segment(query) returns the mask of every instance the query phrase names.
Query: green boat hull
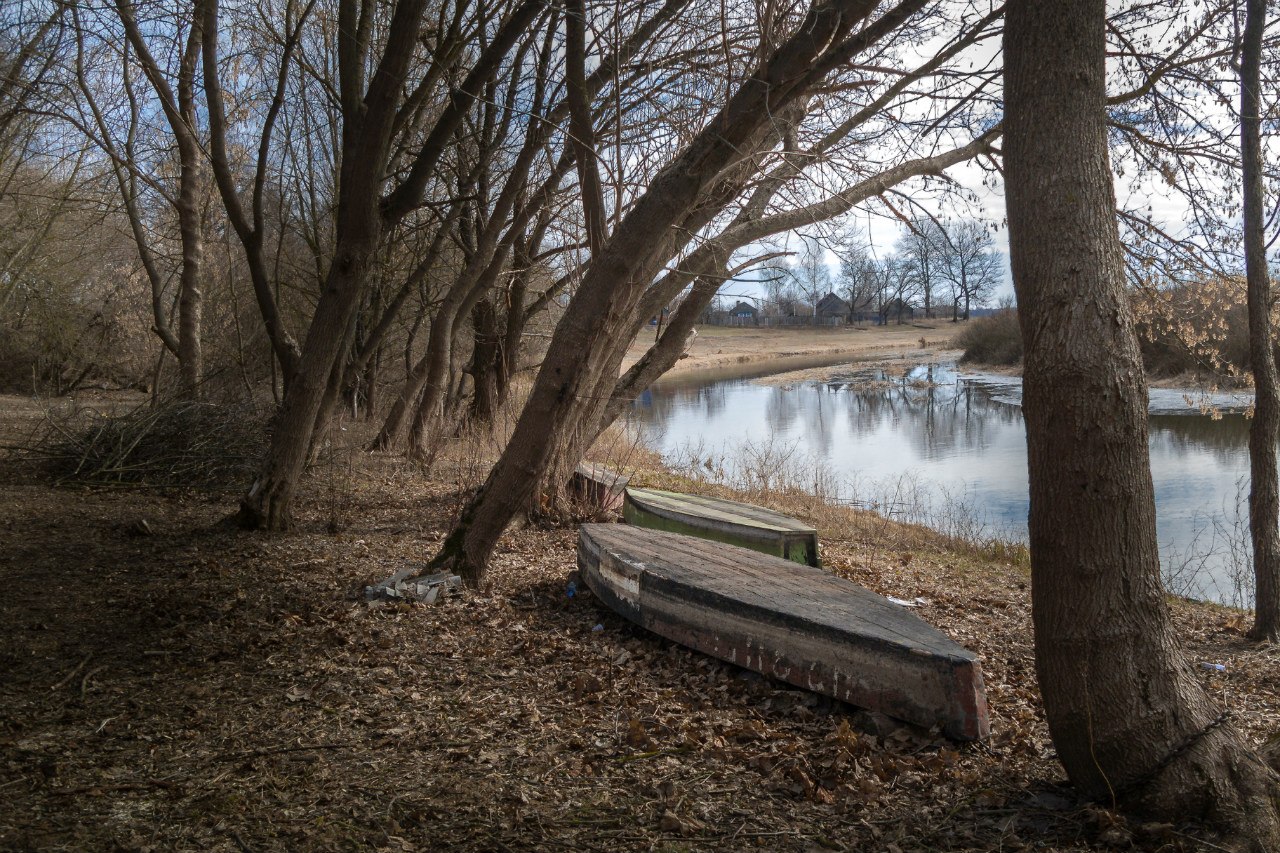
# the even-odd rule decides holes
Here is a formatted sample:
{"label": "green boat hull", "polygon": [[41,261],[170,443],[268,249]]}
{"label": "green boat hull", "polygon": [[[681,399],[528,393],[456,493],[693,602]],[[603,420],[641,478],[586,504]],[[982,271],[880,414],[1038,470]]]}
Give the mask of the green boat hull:
{"label": "green boat hull", "polygon": [[624,521],[643,528],[687,535],[749,549],[804,565],[820,566],[816,531],[794,519],[757,506],[721,499],[687,495],[657,490],[627,488],[623,509]]}

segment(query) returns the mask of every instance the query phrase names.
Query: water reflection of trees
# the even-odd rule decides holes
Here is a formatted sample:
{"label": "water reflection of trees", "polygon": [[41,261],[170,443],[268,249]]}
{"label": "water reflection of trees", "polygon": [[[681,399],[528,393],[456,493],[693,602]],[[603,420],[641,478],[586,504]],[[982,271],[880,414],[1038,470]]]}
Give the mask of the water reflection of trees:
{"label": "water reflection of trees", "polygon": [[1149,431],[1153,443],[1159,443],[1173,451],[1182,452],[1202,450],[1211,452],[1218,461],[1227,461],[1237,457],[1246,451],[1248,441],[1249,421],[1243,414],[1227,414],[1216,420],[1206,415],[1195,414],[1191,415],[1152,415],[1149,419]]}
{"label": "water reflection of trees", "polygon": [[696,411],[709,422],[728,409],[730,395],[749,385],[739,382],[718,382],[706,385],[658,390],[650,389],[644,391],[632,406],[629,415],[631,422],[641,428],[650,441],[661,442],[675,413],[681,411]]}
{"label": "water reflection of trees", "polygon": [[960,380],[929,385],[927,373],[919,382],[910,381],[910,377],[859,385],[851,383],[845,386],[847,415],[850,432],[856,437],[870,436],[888,427],[905,436],[925,459],[954,454],[957,449],[985,450],[991,442],[990,430],[994,426],[1021,425],[1021,410],[994,401],[985,393]]}
{"label": "water reflection of trees", "polygon": [[[742,431],[743,419],[761,415],[773,435],[792,435],[818,458],[831,458],[840,432],[837,421],[843,417],[856,454],[857,440],[891,429],[927,459],[956,455],[959,450],[985,451],[997,438],[995,432],[1011,427],[1021,430],[1021,409],[992,399],[993,388],[958,378],[947,368],[932,371],[925,365],[902,376],[891,376],[880,370],[864,370],[820,382],[790,386],[762,385],[747,381],[722,381],[707,385],[646,392],[632,409],[632,422],[641,426],[650,441],[661,445],[677,412],[691,416],[705,439],[715,442]],[[1204,415],[1151,415],[1150,428],[1153,445],[1176,455],[1205,450],[1222,462],[1238,456],[1247,445],[1248,420],[1239,414],[1226,414],[1216,421]]]}
{"label": "water reflection of trees", "polygon": [[780,435],[787,433],[803,408],[807,408],[814,403],[809,400],[811,389],[807,387],[793,389],[785,386],[765,386],[765,419],[773,434]]}

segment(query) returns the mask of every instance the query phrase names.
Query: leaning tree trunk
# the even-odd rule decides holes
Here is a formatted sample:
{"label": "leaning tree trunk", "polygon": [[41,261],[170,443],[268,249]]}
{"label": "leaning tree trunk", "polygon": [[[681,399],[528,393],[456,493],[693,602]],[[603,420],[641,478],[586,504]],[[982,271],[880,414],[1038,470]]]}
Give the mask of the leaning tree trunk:
{"label": "leaning tree trunk", "polygon": [[566,487],[573,470],[595,442],[622,414],[639,394],[676,363],[687,349],[697,320],[703,313],[724,280],[724,251],[715,251],[693,263],[698,267],[719,271],[721,275],[700,275],[655,342],[638,361],[619,377],[619,371],[628,347],[624,342],[632,339],[637,331],[651,314],[648,294],[631,318],[631,333],[615,342],[589,393],[584,396],[581,415],[574,430],[565,434],[556,444],[556,450],[544,474],[530,512],[536,516],[540,514],[556,519],[566,517],[571,511]]}
{"label": "leaning tree trunk", "polygon": [[[811,71],[875,6],[867,0],[829,0],[814,4],[803,24],[728,101],[723,109],[654,180],[625,216],[612,236],[592,258],[584,279],[554,333],[540,371],[508,445],[483,487],[467,506],[431,564],[451,567],[472,584],[483,584],[491,552],[509,521],[524,508],[566,440],[572,440],[581,426],[585,400],[596,387],[617,339],[630,340],[632,315],[652,277],[678,246],[671,245],[670,228],[688,220],[722,173],[737,160],[768,120],[820,81]],[[904,16],[917,6],[906,2]]]}
{"label": "leaning tree trunk", "polygon": [[1249,633],[1251,639],[1273,641],[1280,639],[1280,493],[1277,476],[1277,444],[1280,439],[1280,379],[1277,375],[1271,314],[1273,302],[1266,256],[1260,125],[1260,69],[1267,0],[1247,0],[1240,67],[1241,85],[1241,147],[1243,190],[1243,223],[1246,270],[1250,355],[1255,387],[1255,403],[1249,442],[1251,484],[1249,510],[1255,580],[1255,622]]}
{"label": "leaning tree trunk", "polygon": [[1245,835],[1259,849],[1280,849],[1276,779],[1206,695],[1177,646],[1160,581],[1147,436],[1147,389],[1127,296],[1106,139],[1104,0],[1018,0],[1008,7],[1004,39],[1006,116],[1005,161],[1012,265],[1025,349],[1024,396],[1030,482],[1030,538],[1037,670],[1051,736],[1070,779],[1087,795],[1172,820],[1202,819],[1228,832]]}

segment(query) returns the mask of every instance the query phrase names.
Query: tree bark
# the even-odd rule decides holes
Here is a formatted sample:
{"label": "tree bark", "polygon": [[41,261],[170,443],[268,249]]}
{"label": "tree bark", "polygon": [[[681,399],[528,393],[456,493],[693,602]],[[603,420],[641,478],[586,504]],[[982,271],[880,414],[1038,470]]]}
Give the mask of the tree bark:
{"label": "tree bark", "polygon": [[472,321],[474,333],[474,345],[469,369],[472,377],[474,389],[469,411],[470,421],[488,424],[492,422],[498,403],[502,337],[499,335],[495,308],[492,300],[484,299],[477,303],[472,312]]}
{"label": "tree bark", "polygon": [[1258,850],[1280,847],[1276,778],[1212,704],[1177,647],[1160,580],[1147,437],[1147,389],[1125,286],[1106,138],[1104,0],[1070,0],[1060,3],[1018,0],[1008,7],[1004,37],[1006,113],[1005,162],[1012,265],[1025,351],[1024,398],[1030,481],[1029,519],[1037,670],[1051,735],[1068,777],[1087,795],[1172,820],[1198,819],[1247,838]]}
{"label": "tree bark", "polygon": [[180,124],[174,126],[180,161],[179,190],[175,206],[179,221],[182,256],[178,305],[178,352],[180,383],[183,397],[191,399],[199,397],[203,368],[202,342],[204,231],[200,197],[204,186],[203,153],[195,136],[196,116],[194,89],[196,66],[200,55],[202,23],[198,10],[194,15],[179,70],[177,93]]}
{"label": "tree bark", "polygon": [[1277,373],[1271,315],[1274,299],[1272,294],[1266,256],[1260,123],[1261,59],[1267,0],[1247,0],[1239,69],[1241,81],[1241,152],[1243,191],[1243,219],[1250,357],[1255,387],[1255,404],[1249,439],[1250,471],[1251,481],[1249,513],[1255,580],[1255,621],[1248,635],[1252,639],[1274,642],[1280,639],[1280,491],[1277,476],[1277,444],[1280,440],[1280,378]]}
{"label": "tree bark", "polygon": [[[203,264],[204,245],[202,216],[200,208],[204,156],[197,134],[197,120],[194,96],[195,75],[201,52],[203,16],[199,6],[194,8],[176,79],[176,94],[169,85],[159,64],[151,52],[135,17],[132,4],[124,0],[115,0],[116,11],[145,75],[156,93],[178,149],[179,169],[178,190],[173,203],[178,220],[182,255],[179,279],[178,312],[178,331],[172,342],[165,337],[165,325],[156,309],[157,331],[178,358],[181,395],[186,398],[197,398],[203,370],[202,358]],[[134,221],[133,230],[145,263],[149,252],[140,224]],[[106,125],[93,107],[110,154],[110,145]],[[138,216],[134,200],[126,199],[131,219]],[[155,294],[156,290],[155,270],[148,266]],[[136,169],[138,165],[131,158],[127,168]]]}

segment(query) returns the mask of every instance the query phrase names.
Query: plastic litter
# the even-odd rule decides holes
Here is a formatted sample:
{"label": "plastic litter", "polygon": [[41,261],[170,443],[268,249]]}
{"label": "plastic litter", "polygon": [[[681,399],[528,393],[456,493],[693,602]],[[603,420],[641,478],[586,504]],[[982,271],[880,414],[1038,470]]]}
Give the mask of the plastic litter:
{"label": "plastic litter", "polygon": [[1220,672],[1224,672],[1228,669],[1224,664],[1207,662],[1203,662],[1199,665],[1206,670]]}

